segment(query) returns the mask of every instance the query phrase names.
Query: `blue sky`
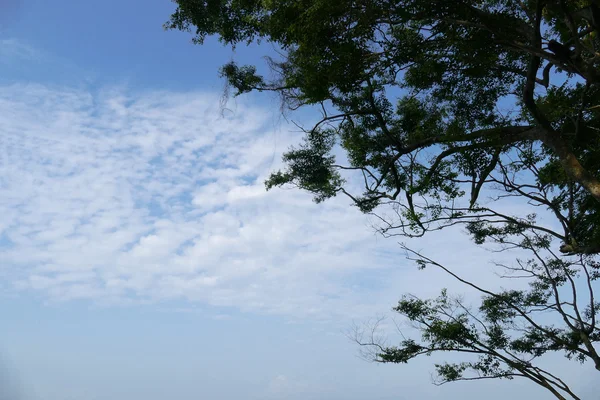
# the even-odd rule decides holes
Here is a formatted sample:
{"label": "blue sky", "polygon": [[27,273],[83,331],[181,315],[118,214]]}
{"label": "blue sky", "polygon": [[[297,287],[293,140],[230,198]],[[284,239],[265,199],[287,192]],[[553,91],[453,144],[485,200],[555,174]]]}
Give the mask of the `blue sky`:
{"label": "blue sky", "polygon": [[[430,384],[431,359],[419,360],[409,367],[375,365],[358,358],[358,350],[344,334],[352,325],[386,313],[403,292],[432,296],[441,286],[463,290],[437,271],[418,271],[404,260],[394,241],[375,236],[369,220],[340,199],[316,206],[307,195],[294,190],[264,191],[263,179],[280,165],[280,153],[298,140],[297,128],[280,118],[277,100],[267,96],[239,98],[229,103],[230,112],[220,113],[219,100],[223,86],[216,69],[233,57],[245,61],[258,61],[265,50],[238,48],[235,53],[210,39],[204,47],[192,46],[189,35],[161,29],[174,7],[168,0],[88,1],[11,0],[0,2],[0,222],[0,400],[276,399],[379,400],[473,398],[503,399],[517,393],[541,397],[545,394],[525,383],[467,383],[439,388]],[[443,255],[460,270],[484,282],[494,282],[493,275],[477,267],[488,254],[472,251],[467,259],[453,251],[466,243],[462,235],[432,236],[418,246]],[[591,387],[591,378],[575,369],[572,374],[580,388]],[[307,113],[294,115],[293,120],[307,124],[314,116]]]}

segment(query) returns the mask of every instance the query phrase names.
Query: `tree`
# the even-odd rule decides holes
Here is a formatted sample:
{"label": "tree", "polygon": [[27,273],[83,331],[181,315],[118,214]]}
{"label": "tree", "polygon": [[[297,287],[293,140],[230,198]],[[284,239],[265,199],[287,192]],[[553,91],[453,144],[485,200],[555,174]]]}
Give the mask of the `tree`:
{"label": "tree", "polygon": [[596,300],[594,284],[600,277],[600,263],[588,256],[579,255],[568,259],[553,253],[549,247],[550,241],[533,230],[503,237],[502,246],[516,246],[529,250],[531,259],[517,259],[514,265],[505,264],[501,266],[509,271],[508,278],[523,278],[529,281],[529,289],[493,292],[457,275],[448,267],[424,255],[405,247],[410,257],[422,267],[434,266],[442,269],[460,281],[482,294],[482,304],[475,309],[458,296],[451,297],[444,288],[438,298],[425,300],[409,295],[404,295],[394,310],[408,320],[421,335],[421,341],[406,337],[400,330],[403,339],[398,346],[389,346],[376,334],[377,324],[370,330],[356,330],[352,338],[360,345],[368,349],[366,353],[370,359],[383,363],[406,363],[419,356],[440,353],[455,353],[465,358],[459,362],[444,362],[435,364],[438,385],[456,381],[526,378],[546,389],[558,399],[580,399],[569,385],[554,372],[540,366],[538,359],[550,352],[563,352],[567,358],[583,363],[590,361],[600,372],[600,353],[593,343],[600,342],[600,326],[598,322],[600,303]]}
{"label": "tree", "polygon": [[[253,91],[278,93],[288,109],[315,106],[322,112],[322,119],[306,130],[303,143],[284,154],[285,170],[274,173],[266,183],[268,188],[290,184],[313,193],[317,202],[344,193],[358,208],[379,218],[379,228],[384,235],[418,236],[454,225],[463,225],[477,244],[493,241],[507,249],[517,248],[532,252],[532,259],[506,266],[527,274],[532,286],[528,291],[485,292],[479,316],[447,293],[436,300],[403,299],[396,310],[416,322],[426,336],[423,343],[408,342],[397,349],[381,348],[380,358],[388,362],[405,361],[421,353],[452,351],[483,355],[471,364],[447,365],[438,370],[445,380],[462,379],[467,369],[488,377],[526,376],[559,396],[574,396],[562,382],[533,366],[534,359],[549,351],[567,351],[567,355],[599,365],[594,344],[599,339],[592,282],[597,278],[597,256],[600,252],[600,10],[598,0],[207,0],[175,0],[178,6],[166,28],[195,31],[194,41],[201,44],[208,35],[216,35],[226,44],[234,46],[263,40],[277,46],[279,57],[266,59],[274,78],[259,74],[257,66],[228,63],[220,71],[237,95]],[[547,327],[527,318],[545,308],[563,319],[564,327]],[[575,279],[582,279],[592,299],[580,307],[581,296],[563,303],[563,290],[579,286]],[[502,212],[495,201],[515,199],[528,203],[531,212]],[[412,253],[422,265],[435,265],[452,274],[451,270],[423,255]],[[520,318],[526,325],[514,326],[507,316]],[[346,161],[333,155],[339,148],[344,149]],[[361,191],[353,189],[356,176],[363,183]],[[547,211],[557,223],[539,216]]]}
{"label": "tree", "polygon": [[[561,235],[565,252],[596,253],[600,250],[600,232],[589,227],[599,225],[600,189],[599,61],[598,10],[597,0],[466,0],[449,2],[444,0],[341,0],[333,2],[326,0],[177,0],[178,7],[166,26],[173,29],[195,30],[195,42],[200,43],[209,35],[218,35],[221,41],[232,46],[266,39],[281,48],[281,59],[267,58],[276,78],[269,80],[258,74],[256,66],[226,64],[220,72],[239,95],[252,91],[273,91],[280,94],[285,105],[292,109],[309,105],[320,106],[324,118],[306,132],[304,143],[286,154],[287,169],[271,175],[267,187],[292,184],[313,193],[319,202],[343,192],[362,210],[368,213],[384,202],[398,207],[401,221],[387,228],[409,228],[416,234],[454,222],[459,215],[462,222],[490,211],[478,206],[480,192],[490,183],[489,172],[516,147],[529,146],[543,149],[539,185],[545,192],[570,187],[567,197],[531,200],[565,213]],[[356,173],[365,181],[362,193],[349,192],[343,174]],[[347,152],[348,163],[338,165],[331,151],[339,145]],[[434,197],[437,204],[423,205],[420,199]],[[456,209],[458,200],[465,203]]]}
{"label": "tree", "polygon": [[[589,362],[600,372],[600,351],[596,344],[600,342],[599,303],[596,296],[600,274],[598,255],[592,252],[575,252],[564,242],[559,252],[553,250],[556,242],[566,240],[554,226],[566,230],[575,207],[562,205],[575,203],[577,187],[571,184],[550,189],[544,185],[546,169],[535,166],[540,162],[546,166],[546,151],[531,144],[520,144],[512,148],[509,156],[499,157],[494,167],[487,171],[487,181],[497,186],[487,191],[492,200],[486,207],[478,206],[477,218],[468,212],[473,209],[444,209],[434,202],[425,203],[433,215],[427,224],[439,223],[435,229],[462,223],[476,244],[491,246],[494,251],[509,252],[516,259],[511,263],[495,264],[508,272],[502,278],[527,280],[528,289],[511,289],[495,292],[453,272],[452,268],[404,245],[409,258],[421,268],[432,266],[439,268],[483,296],[480,306],[474,308],[458,296],[450,296],[445,289],[438,298],[424,300],[411,295],[404,295],[394,310],[408,320],[420,334],[421,340],[405,337],[398,346],[388,346],[361,331],[355,332],[354,341],[368,348],[371,359],[385,363],[406,363],[418,356],[439,353],[453,353],[466,357],[461,363],[436,363],[439,384],[462,380],[526,378],[546,389],[559,399],[580,399],[570,386],[555,373],[541,367],[537,360],[552,352],[563,352],[567,358],[583,363]],[[497,202],[505,198],[527,200],[531,206],[545,206],[549,212],[541,222],[534,212],[521,217],[498,212]],[[380,217],[383,234],[411,236],[411,225],[396,224],[388,217]],[[592,225],[579,231],[592,238],[598,226]]]}

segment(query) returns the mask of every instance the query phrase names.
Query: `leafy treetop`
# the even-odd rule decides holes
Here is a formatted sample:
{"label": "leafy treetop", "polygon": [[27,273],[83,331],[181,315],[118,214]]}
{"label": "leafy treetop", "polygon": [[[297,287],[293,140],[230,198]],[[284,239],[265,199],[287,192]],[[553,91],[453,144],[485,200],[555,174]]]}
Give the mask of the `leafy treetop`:
{"label": "leafy treetop", "polygon": [[[600,9],[597,0],[264,0],[175,0],[178,7],[165,27],[195,32],[194,41],[201,44],[207,36],[216,35],[226,44],[233,46],[266,39],[281,49],[281,59],[268,59],[275,78],[268,79],[258,73],[255,65],[226,64],[220,71],[238,95],[252,91],[275,91],[290,109],[317,104],[323,111],[322,119],[306,132],[304,143],[285,154],[286,169],[272,174],[266,187],[292,184],[314,193],[317,202],[344,192],[365,213],[386,202],[397,210],[397,220],[384,220],[384,232],[416,235],[456,223],[466,223],[479,241],[499,229],[522,229],[536,226],[534,217],[503,215],[481,204],[480,193],[487,186],[499,187],[505,194],[523,196],[529,203],[546,207],[561,220],[561,228],[552,233],[563,242],[564,253],[600,253],[600,36]],[[364,188],[359,194],[350,190],[343,177],[343,171],[354,171],[364,179]],[[340,166],[331,153],[339,145],[347,154],[348,163]]]}

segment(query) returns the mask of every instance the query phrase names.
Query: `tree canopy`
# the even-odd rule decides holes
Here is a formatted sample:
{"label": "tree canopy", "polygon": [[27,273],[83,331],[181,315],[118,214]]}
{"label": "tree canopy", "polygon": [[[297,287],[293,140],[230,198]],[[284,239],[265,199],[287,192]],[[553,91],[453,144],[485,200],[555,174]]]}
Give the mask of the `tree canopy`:
{"label": "tree canopy", "polygon": [[[426,0],[176,0],[178,7],[165,27],[193,31],[194,41],[201,44],[207,36],[217,35],[223,43],[233,46],[263,40],[278,46],[281,57],[267,59],[274,76],[269,79],[257,73],[257,66],[228,63],[220,71],[238,95],[252,91],[273,91],[279,93],[285,105],[293,109],[311,104],[322,108],[323,117],[315,126],[306,129],[304,143],[285,154],[287,168],[270,176],[267,187],[292,184],[313,193],[318,202],[344,192],[366,213],[386,202],[398,207],[398,220],[385,226],[388,234],[395,228],[417,235],[458,221],[468,224],[491,214],[487,207],[480,206],[479,195],[485,186],[501,184],[511,193],[526,192],[529,200],[562,215],[559,237],[566,253],[596,253],[600,251],[600,71],[600,13],[596,0]],[[520,169],[538,171],[534,182],[514,182],[503,164],[517,149],[524,158]],[[364,181],[364,191],[349,191],[344,176],[353,171]],[[339,145],[346,151],[347,164],[335,159],[331,152]],[[524,222],[493,216],[504,223]]]}

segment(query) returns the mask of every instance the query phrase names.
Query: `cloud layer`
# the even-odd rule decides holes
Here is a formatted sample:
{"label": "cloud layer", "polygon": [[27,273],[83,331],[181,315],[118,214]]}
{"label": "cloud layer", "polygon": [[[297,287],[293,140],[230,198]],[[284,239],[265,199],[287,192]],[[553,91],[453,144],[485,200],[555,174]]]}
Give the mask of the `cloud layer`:
{"label": "cloud layer", "polygon": [[[212,94],[156,92],[132,93],[118,89],[94,91],[21,84],[1,87],[0,148],[0,251],[2,280],[15,289],[35,291],[52,300],[91,299],[98,302],[185,300],[196,303],[297,315],[332,313],[363,304],[365,291],[383,289],[375,277],[391,268],[390,257],[367,225],[367,221],[342,198],[319,206],[312,204],[308,195],[295,190],[276,190],[266,193],[262,181],[279,161],[281,151],[297,139],[269,126],[269,111],[239,103],[234,112],[225,117],[219,112],[218,97]],[[367,284],[360,278],[366,271],[372,279]]]}

